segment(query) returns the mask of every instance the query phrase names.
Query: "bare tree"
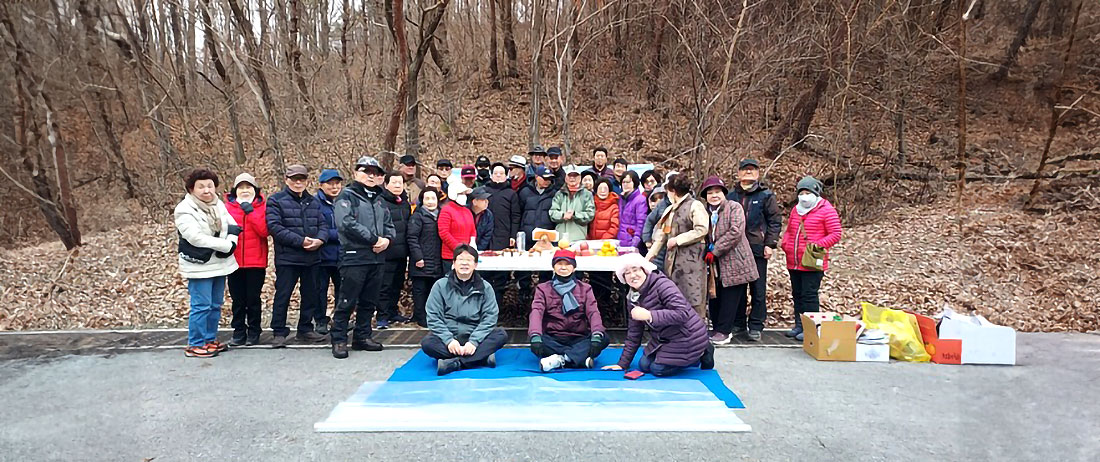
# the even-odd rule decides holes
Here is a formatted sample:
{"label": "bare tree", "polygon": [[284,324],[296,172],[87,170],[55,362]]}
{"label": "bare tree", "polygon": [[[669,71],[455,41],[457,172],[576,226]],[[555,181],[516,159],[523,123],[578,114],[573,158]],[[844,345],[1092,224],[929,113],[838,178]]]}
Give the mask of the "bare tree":
{"label": "bare tree", "polygon": [[391,21],[391,33],[395,41],[399,63],[396,70],[398,85],[398,89],[394,105],[383,141],[383,157],[381,161],[384,169],[391,168],[395,159],[394,152],[398,130],[407,105],[408,85],[408,49],[405,28],[404,5],[403,0],[390,0],[385,3],[388,7],[387,16]]}
{"label": "bare tree", "polygon": [[1007,76],[1010,67],[1016,63],[1018,51],[1024,44],[1032,29],[1032,25],[1037,17],[1042,0],[1029,0],[1025,7],[1024,14],[1015,35],[1008,48],[1004,59],[997,70],[991,77],[995,80],[1002,80]]}
{"label": "bare tree", "polygon": [[530,81],[531,106],[528,130],[528,151],[540,143],[540,112],[542,77],[542,52],[545,46],[544,41],[545,0],[532,0],[533,9],[531,13],[532,17],[531,41],[532,55],[531,74]]}
{"label": "bare tree", "polygon": [[[254,86],[258,91],[254,90],[258,97],[261,112],[266,122],[270,148],[274,154],[274,165],[277,171],[281,171],[286,168],[279,140],[275,114],[275,107],[264,69],[264,65],[253,35],[253,28],[248,17],[241,8],[238,0],[227,0],[238,29],[243,39],[252,76],[251,80],[255,82]],[[243,66],[231,47],[226,47],[238,65],[244,73]],[[201,0],[206,8],[209,0]]]}
{"label": "bare tree", "polygon": [[299,30],[302,10],[300,0],[290,0],[289,22],[288,27],[288,34],[286,46],[287,59],[291,66],[294,81],[297,87],[299,97],[306,109],[311,127],[317,125],[317,116],[316,111],[311,102],[309,92],[307,88],[301,64],[301,49],[299,43]]}
{"label": "bare tree", "polygon": [[514,4],[513,0],[499,0],[500,20],[505,56],[507,60],[507,77],[512,78],[518,77],[517,62],[517,50],[513,32],[514,12]]}
{"label": "bare tree", "polygon": [[405,121],[406,135],[405,151],[407,155],[418,155],[420,151],[419,126],[419,109],[420,105],[418,87],[418,78],[426,56],[429,51],[436,30],[446,13],[449,0],[427,0],[436,2],[427,8],[421,8],[419,24],[419,37],[416,50],[407,73],[408,78],[407,113]]}
{"label": "bare tree", "polygon": [[490,87],[496,89],[502,88],[503,84],[498,67],[497,19],[497,0],[489,0],[489,37],[490,41],[489,50],[489,67]]}
{"label": "bare tree", "polygon": [[202,22],[204,26],[204,40],[206,51],[222,84],[220,88],[202,74],[209,84],[220,92],[226,105],[229,119],[230,127],[234,142],[234,159],[237,165],[241,165],[247,160],[245,154],[240,131],[236,101],[235,90],[232,83],[232,78],[223,63],[219,53],[207,5],[203,2],[201,9]]}

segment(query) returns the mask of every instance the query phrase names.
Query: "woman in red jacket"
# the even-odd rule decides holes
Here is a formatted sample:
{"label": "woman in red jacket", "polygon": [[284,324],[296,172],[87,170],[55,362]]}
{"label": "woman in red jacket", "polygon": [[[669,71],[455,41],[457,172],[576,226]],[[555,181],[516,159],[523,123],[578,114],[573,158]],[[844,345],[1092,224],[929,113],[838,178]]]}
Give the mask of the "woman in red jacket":
{"label": "woman in red jacket", "polygon": [[234,253],[239,268],[228,276],[227,282],[232,300],[232,319],[233,335],[229,345],[233,346],[257,344],[261,331],[260,323],[262,307],[261,293],[265,281],[268,258],[268,242],[269,234],[266,222],[266,201],[254,177],[247,173],[242,173],[235,179],[233,188],[226,196],[225,203],[228,211],[241,228],[237,246]]}
{"label": "woman in red jacket", "polygon": [[456,247],[463,244],[470,245],[472,240],[476,243],[476,227],[472,212],[466,207],[468,187],[461,183],[450,184],[448,194],[450,198],[442,208],[439,215],[438,222],[439,235],[442,242],[441,256],[443,261],[443,274],[451,272],[454,257],[453,252]]}
{"label": "woman in red jacket", "polygon": [[593,220],[590,225],[587,238],[591,240],[602,239],[615,239],[618,234],[620,224],[619,209],[619,196],[611,191],[611,182],[606,178],[601,178],[595,182],[595,188],[593,192],[596,212]]}
{"label": "woman in red jacket", "polygon": [[[837,210],[822,196],[823,184],[813,177],[806,176],[797,183],[798,205],[791,211],[786,229],[782,238],[782,248],[786,256],[787,267],[790,275],[795,314],[795,327],[785,334],[789,337],[793,337],[800,341],[803,340],[802,327],[800,314],[804,312],[816,312],[820,310],[819,295],[820,285],[829,264],[828,250],[841,240],[842,229]],[[802,260],[808,245],[813,245],[826,250],[822,258],[815,262],[814,268],[803,267]]]}

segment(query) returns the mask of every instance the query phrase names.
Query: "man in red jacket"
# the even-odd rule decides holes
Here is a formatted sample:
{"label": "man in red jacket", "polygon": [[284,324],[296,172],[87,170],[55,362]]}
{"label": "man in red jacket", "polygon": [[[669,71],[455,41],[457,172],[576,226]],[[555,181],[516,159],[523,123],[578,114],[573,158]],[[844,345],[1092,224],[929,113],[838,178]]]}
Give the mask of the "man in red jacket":
{"label": "man in red jacket", "polygon": [[529,317],[529,335],[532,352],[540,359],[540,370],[547,372],[564,367],[577,368],[593,368],[596,357],[608,346],[609,342],[591,286],[575,277],[576,260],[574,252],[562,249],[556,252],[552,260],[554,278],[537,286]]}

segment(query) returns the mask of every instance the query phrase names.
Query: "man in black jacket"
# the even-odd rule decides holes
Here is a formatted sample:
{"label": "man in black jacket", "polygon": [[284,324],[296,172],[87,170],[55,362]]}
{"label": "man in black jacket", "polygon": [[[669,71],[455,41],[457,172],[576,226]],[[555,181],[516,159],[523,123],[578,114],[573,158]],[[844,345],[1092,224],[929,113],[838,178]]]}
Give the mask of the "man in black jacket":
{"label": "man in black jacket", "polygon": [[[559,188],[555,183],[555,176],[546,166],[540,166],[535,169],[533,182],[520,189],[519,195],[522,212],[520,227],[527,237],[527,249],[519,249],[528,251],[535,243],[532,235],[535,228],[553,230],[555,226],[549,215],[553,199]],[[521,302],[524,306],[528,305],[533,297],[533,288],[530,272],[516,272],[516,277],[519,287]],[[539,274],[540,282],[548,281],[552,273],[546,271]]]}
{"label": "man in black jacket", "polygon": [[288,167],[286,174],[286,188],[268,198],[266,220],[270,234],[274,240],[276,279],[271,327],[274,335],[273,348],[284,348],[289,331],[286,322],[290,299],[295,286],[299,284],[300,309],[296,338],[301,341],[312,342],[324,341],[324,336],[314,331],[313,321],[322,307],[317,286],[320,255],[318,251],[327,240],[328,226],[316,197],[305,191],[309,183],[307,167],[296,164]]}
{"label": "man in black jacket", "polygon": [[342,191],[336,200],[334,213],[342,246],[340,260],[341,282],[341,293],[333,317],[334,324],[331,330],[332,354],[337,359],[348,358],[347,341],[348,323],[353,309],[357,313],[352,342],[352,350],[382,351],[383,345],[371,339],[371,323],[378,301],[378,295],[382,285],[385,258],[384,253],[391,244],[396,234],[392,220],[381,196],[384,172],[377,160],[368,156],[362,156],[357,162],[354,174],[354,182]]}
{"label": "man in black jacket", "polygon": [[384,253],[385,263],[379,310],[377,314],[376,328],[380,330],[389,328],[390,324],[409,322],[409,318],[403,317],[398,310],[398,302],[405,283],[408,264],[407,231],[409,218],[412,210],[402,175],[394,172],[386,175],[381,192],[383,206],[388,210],[395,232],[393,241]]}
{"label": "man in black jacket", "polygon": [[733,334],[747,331],[748,340],[753,341],[760,341],[766,317],[767,264],[774,252],[782,225],[782,219],[774,193],[760,182],[759,164],[754,159],[745,159],[739,164],[738,179],[727,198],[742,205],[746,219],[745,232],[756,261],[759,277],[756,281],[750,283],[751,311],[746,319],[746,299],[742,298],[735,314]]}

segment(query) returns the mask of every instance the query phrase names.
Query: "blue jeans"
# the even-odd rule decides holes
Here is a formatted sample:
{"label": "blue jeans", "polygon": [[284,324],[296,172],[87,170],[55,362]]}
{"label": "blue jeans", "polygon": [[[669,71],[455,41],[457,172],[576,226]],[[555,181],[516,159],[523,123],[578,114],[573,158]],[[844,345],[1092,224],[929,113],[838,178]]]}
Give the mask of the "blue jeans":
{"label": "blue jeans", "polygon": [[658,377],[664,377],[678,374],[691,367],[696,367],[697,364],[689,366],[680,366],[668,365],[654,362],[652,358],[644,354],[639,361],[639,369],[643,372],[652,374]]}
{"label": "blue jeans", "polygon": [[188,287],[191,309],[188,322],[188,345],[201,347],[208,343],[213,342],[216,338],[224,297],[226,279],[223,275],[218,277],[188,280]]}

